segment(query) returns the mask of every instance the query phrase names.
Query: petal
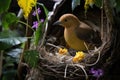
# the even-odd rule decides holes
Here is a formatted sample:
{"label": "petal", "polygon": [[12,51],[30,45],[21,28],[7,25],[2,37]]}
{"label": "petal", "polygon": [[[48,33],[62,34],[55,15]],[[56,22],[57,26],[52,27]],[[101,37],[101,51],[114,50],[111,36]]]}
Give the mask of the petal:
{"label": "petal", "polygon": [[42,22],[44,22],[44,19],[39,20]]}
{"label": "petal", "polygon": [[36,12],[34,11],[32,15],[35,16],[36,16]]}
{"label": "petal", "polygon": [[23,10],[25,19],[27,19],[29,14],[30,14],[31,10],[32,10],[32,6],[33,8],[36,4],[37,0],[28,0],[30,1],[26,0],[18,0],[18,4],[22,10]]}
{"label": "petal", "polygon": [[68,51],[65,47],[64,49],[60,48],[59,50],[59,54],[61,54],[65,55],[69,52]]}
{"label": "petal", "polygon": [[38,14],[42,13],[41,12],[40,8],[37,9]]}
{"label": "petal", "polygon": [[39,23],[37,22],[39,21],[34,21],[33,24],[32,28],[37,28]]}

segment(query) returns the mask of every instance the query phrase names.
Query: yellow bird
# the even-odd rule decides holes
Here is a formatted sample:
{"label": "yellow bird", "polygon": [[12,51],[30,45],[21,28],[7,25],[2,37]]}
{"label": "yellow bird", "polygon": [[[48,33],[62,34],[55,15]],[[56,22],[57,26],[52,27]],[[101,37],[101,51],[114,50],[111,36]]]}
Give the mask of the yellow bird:
{"label": "yellow bird", "polygon": [[[88,46],[88,49],[91,49],[91,46],[88,45],[92,44],[96,45],[101,44],[101,39],[99,33],[99,28],[92,23],[86,22],[86,23],[79,20],[75,15],[71,14],[65,14],[61,16],[58,21],[55,22],[54,25],[60,25],[64,27],[65,28],[64,31],[64,38],[68,45],[72,48],[76,50],[84,51],[88,50],[87,49]],[[85,46],[87,45],[87,47]]]}

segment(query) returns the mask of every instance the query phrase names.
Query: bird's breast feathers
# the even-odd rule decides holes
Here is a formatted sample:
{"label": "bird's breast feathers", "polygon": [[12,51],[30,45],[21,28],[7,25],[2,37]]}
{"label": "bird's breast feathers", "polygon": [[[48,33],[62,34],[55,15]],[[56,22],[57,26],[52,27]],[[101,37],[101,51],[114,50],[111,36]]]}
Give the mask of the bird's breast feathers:
{"label": "bird's breast feathers", "polygon": [[79,37],[78,39],[74,31],[72,30],[74,29],[65,29],[64,32],[64,37],[68,45],[72,48],[78,50],[86,50],[86,48],[84,44],[84,41],[79,39]]}

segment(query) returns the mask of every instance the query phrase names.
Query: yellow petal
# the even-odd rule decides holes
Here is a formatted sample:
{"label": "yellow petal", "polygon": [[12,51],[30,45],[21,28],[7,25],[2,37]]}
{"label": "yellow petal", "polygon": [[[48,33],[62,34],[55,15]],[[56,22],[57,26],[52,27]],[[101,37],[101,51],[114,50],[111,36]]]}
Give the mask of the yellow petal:
{"label": "yellow petal", "polygon": [[93,6],[93,5],[95,2],[95,0],[89,0],[89,5],[92,6]]}
{"label": "yellow petal", "polygon": [[89,0],[85,0],[84,8],[86,12],[89,7]]}
{"label": "yellow petal", "polygon": [[23,11],[25,19],[27,19],[29,14],[30,14],[30,13],[32,9],[33,6],[34,8],[35,4],[36,6],[37,0],[17,0],[18,2],[18,4]]}
{"label": "yellow petal", "polygon": [[61,54],[66,55],[68,52],[68,50],[64,48],[65,49],[60,48],[59,50],[59,54]]}
{"label": "yellow petal", "polygon": [[73,62],[75,63],[79,62],[84,59],[85,55],[85,53],[81,51],[80,52],[76,52],[76,54],[73,58]]}
{"label": "yellow petal", "polygon": [[88,10],[89,6],[92,6],[95,2],[95,0],[85,0],[84,8],[86,12]]}

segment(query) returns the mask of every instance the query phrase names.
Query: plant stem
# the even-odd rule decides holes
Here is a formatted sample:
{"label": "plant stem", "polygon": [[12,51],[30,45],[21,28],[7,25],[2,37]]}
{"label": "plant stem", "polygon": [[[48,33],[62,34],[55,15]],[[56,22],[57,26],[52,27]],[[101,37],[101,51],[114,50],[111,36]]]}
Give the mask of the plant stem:
{"label": "plant stem", "polygon": [[2,65],[3,61],[2,63],[3,59],[3,51],[1,51],[0,54],[0,78],[2,74]]}
{"label": "plant stem", "polygon": [[39,15],[38,16],[37,6],[35,6],[36,15],[38,22],[40,22]]}
{"label": "plant stem", "polygon": [[30,28],[31,30],[35,31],[30,25],[22,21],[18,20],[18,22],[23,24]]}

